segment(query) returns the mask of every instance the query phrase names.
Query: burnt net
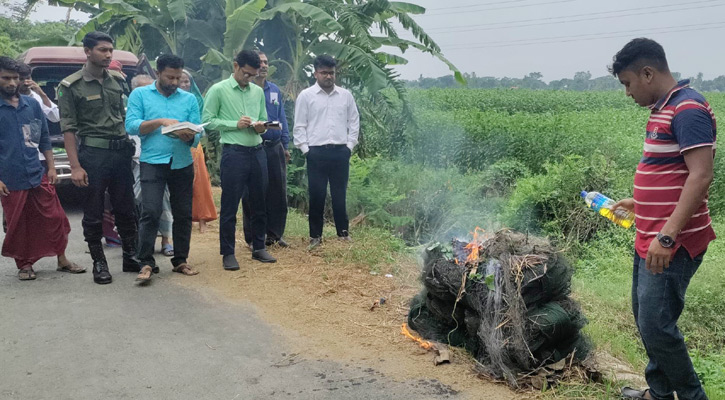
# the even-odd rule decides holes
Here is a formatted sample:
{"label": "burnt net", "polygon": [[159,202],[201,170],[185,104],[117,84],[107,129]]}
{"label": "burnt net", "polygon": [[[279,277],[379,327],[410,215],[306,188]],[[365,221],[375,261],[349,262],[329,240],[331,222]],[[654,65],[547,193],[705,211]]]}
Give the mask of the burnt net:
{"label": "burnt net", "polygon": [[546,365],[557,362],[573,354],[573,360],[584,360],[592,346],[581,331],[586,322],[577,303],[569,297],[572,269],[561,253],[545,239],[504,230],[479,241],[477,236],[469,243],[455,239],[449,244],[436,243],[426,249],[422,277],[424,288],[412,301],[408,317],[409,326],[426,339],[466,348],[475,357],[482,372],[494,378],[506,381],[517,388],[522,376]]}

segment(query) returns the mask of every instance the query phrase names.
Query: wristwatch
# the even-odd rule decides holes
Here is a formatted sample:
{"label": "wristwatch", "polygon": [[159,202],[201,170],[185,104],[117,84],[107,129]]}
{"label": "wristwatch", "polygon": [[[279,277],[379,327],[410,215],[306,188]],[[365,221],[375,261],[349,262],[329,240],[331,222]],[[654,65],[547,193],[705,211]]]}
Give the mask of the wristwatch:
{"label": "wristwatch", "polygon": [[675,242],[675,240],[671,237],[667,235],[661,234],[663,233],[658,233],[656,237],[662,247],[666,248],[670,248],[674,246]]}

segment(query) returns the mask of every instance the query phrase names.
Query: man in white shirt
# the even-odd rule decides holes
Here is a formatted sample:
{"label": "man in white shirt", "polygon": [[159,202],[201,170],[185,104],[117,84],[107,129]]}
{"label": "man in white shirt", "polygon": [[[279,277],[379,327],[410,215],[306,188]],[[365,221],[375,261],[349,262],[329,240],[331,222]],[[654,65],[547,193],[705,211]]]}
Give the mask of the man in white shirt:
{"label": "man in white shirt", "polygon": [[329,181],[334,219],[338,237],[342,240],[349,241],[349,223],[346,208],[346,194],[349,175],[349,162],[352,151],[358,142],[359,128],[359,115],[354,98],[348,90],[335,85],[336,60],[327,55],[319,55],[314,62],[314,73],[316,84],[302,91],[296,99],[294,129],[294,143],[307,158],[307,164],[310,210],[309,214],[310,250],[321,244],[324,221],[324,209],[328,182]]}
{"label": "man in white shirt", "polygon": [[25,64],[19,64],[20,85],[18,89],[20,94],[29,96],[35,99],[39,103],[44,114],[49,122],[59,122],[60,120],[59,110],[56,104],[52,102],[44,91],[40,87],[37,83],[32,80],[31,75],[31,68]]}
{"label": "man in white shirt", "polygon": [[[40,105],[43,113],[48,121],[56,123],[60,121],[59,109],[57,105],[53,103],[44,91],[40,87],[37,83],[32,80],[31,73],[31,68],[26,64],[20,62],[19,67],[20,84],[18,88],[19,93],[23,95],[29,96],[36,100]],[[43,164],[45,162],[45,158],[41,152],[39,152],[39,158]]]}

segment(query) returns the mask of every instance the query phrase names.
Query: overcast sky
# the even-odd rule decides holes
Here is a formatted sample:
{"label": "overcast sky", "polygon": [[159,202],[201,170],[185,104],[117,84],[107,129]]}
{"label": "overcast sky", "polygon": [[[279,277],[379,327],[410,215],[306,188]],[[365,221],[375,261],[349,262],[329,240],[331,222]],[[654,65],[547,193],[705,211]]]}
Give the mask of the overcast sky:
{"label": "overcast sky", "polygon": [[[659,41],[664,47],[672,70],[680,72],[686,77],[702,72],[707,80],[725,74],[725,53],[720,45],[725,35],[725,0],[693,0],[686,2],[675,0],[506,0],[407,0],[427,8],[427,13],[414,18],[440,46],[444,55],[463,72],[475,72],[478,76],[521,77],[531,72],[542,72],[545,81],[572,77],[576,71],[590,71],[594,77],[604,75],[613,55],[631,38],[645,36]],[[419,76],[436,77],[451,73],[445,65],[428,55],[410,49],[405,55],[409,60],[409,64],[397,68],[405,79],[415,79]],[[65,17],[64,9],[41,5],[31,17],[35,20],[59,20]],[[83,14],[74,11],[73,18],[83,20]],[[412,38],[400,30],[401,37]]]}

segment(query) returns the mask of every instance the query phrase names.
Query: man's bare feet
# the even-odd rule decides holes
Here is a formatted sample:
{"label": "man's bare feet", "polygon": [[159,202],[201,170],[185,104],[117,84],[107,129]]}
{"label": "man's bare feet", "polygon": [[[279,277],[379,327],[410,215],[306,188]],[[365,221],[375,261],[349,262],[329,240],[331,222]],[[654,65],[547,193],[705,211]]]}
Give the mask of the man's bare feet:
{"label": "man's bare feet", "polygon": [[68,260],[65,254],[62,254],[57,257],[58,262],[57,265],[57,271],[67,272],[74,273],[82,273],[86,271],[85,267],[82,267],[75,263]]}
{"label": "man's bare feet", "polygon": [[136,279],[137,282],[147,282],[151,279],[152,273],[152,267],[148,265],[144,265],[141,269]]}

